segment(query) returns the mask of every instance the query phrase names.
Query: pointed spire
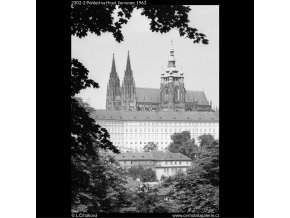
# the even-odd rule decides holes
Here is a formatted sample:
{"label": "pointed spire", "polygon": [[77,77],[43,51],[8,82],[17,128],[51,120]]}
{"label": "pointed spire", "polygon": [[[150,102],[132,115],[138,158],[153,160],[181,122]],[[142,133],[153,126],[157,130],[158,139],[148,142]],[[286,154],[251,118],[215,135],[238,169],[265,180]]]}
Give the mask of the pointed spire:
{"label": "pointed spire", "polygon": [[131,66],[130,62],[129,49],[128,51],[127,59],[126,72],[127,72],[131,71]]}
{"label": "pointed spire", "polygon": [[175,60],[174,53],[173,42],[171,39],[170,57],[169,55],[168,64],[168,68],[172,67],[175,68]]}
{"label": "pointed spire", "polygon": [[112,64],[111,73],[116,73],[116,68],[115,63],[114,54],[113,52],[113,57]]}

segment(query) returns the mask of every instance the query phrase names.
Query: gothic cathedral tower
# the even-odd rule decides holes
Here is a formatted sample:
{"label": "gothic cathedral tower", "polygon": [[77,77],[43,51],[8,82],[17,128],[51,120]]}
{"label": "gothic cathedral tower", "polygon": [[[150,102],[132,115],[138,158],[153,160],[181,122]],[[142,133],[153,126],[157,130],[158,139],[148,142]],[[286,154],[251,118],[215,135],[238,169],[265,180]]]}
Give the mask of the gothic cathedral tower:
{"label": "gothic cathedral tower", "polygon": [[163,111],[185,111],[185,97],[184,78],[183,73],[179,71],[176,69],[174,53],[173,44],[171,40],[171,45],[170,54],[167,67],[165,71],[161,74],[160,96],[161,103],[160,108]]}
{"label": "gothic cathedral tower", "polygon": [[122,83],[121,92],[122,106],[122,110],[125,110],[136,111],[137,107],[136,93],[135,82],[133,76],[133,72],[131,68],[129,52],[128,50],[127,63],[123,81]]}
{"label": "gothic cathedral tower", "polygon": [[107,86],[106,103],[106,109],[111,110],[120,110],[121,108],[120,100],[121,96],[120,85],[120,80],[118,75],[116,71],[115,61],[114,57],[114,53],[113,55],[112,66],[109,81]]}

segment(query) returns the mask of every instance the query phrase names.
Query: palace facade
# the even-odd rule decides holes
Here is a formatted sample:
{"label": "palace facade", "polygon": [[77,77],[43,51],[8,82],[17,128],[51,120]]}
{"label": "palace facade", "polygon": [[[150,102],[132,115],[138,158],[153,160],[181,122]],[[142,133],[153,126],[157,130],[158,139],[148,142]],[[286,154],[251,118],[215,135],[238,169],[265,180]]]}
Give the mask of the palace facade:
{"label": "palace facade", "polygon": [[191,138],[197,139],[200,135],[207,134],[211,134],[215,139],[219,139],[219,118],[217,112],[194,112],[188,111],[184,112],[146,111],[135,111],[101,110],[95,110],[91,115],[96,121],[96,122],[107,129],[110,135],[110,139],[116,147],[117,147],[123,152],[131,151],[136,152],[142,152],[144,147],[149,142],[155,142],[158,146],[158,150],[164,151],[171,141],[171,135],[185,131],[189,131],[191,134]]}
{"label": "palace facade", "polygon": [[111,110],[136,111],[212,111],[212,103],[208,101],[204,92],[202,91],[196,91],[186,90],[184,83],[184,75],[182,71],[177,69],[175,61],[173,45],[171,41],[171,48],[167,68],[161,73],[160,84],[160,88],[140,88],[136,87],[130,60],[130,56],[128,51],[127,62],[124,77],[121,86],[120,81],[116,68],[114,54],[113,56],[112,65],[109,80],[107,87],[106,104],[106,109]]}

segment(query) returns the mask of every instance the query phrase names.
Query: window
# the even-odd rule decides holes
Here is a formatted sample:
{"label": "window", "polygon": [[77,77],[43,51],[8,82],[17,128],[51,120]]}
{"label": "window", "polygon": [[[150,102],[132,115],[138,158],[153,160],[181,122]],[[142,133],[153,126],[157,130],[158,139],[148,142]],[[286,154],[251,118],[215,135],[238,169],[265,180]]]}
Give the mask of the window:
{"label": "window", "polygon": [[168,164],[166,160],[165,164],[167,165]]}
{"label": "window", "polygon": [[180,166],[181,165],[181,161],[179,161]]}
{"label": "window", "polygon": [[166,169],[164,169],[164,172],[166,172]]}

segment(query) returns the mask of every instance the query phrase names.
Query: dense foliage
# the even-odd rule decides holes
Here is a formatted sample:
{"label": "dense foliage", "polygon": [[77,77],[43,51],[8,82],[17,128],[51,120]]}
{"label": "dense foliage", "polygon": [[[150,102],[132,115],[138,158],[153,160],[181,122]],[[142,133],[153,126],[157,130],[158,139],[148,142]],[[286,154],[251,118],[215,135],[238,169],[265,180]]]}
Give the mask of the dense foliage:
{"label": "dense foliage", "polygon": [[139,165],[140,166],[134,166],[129,168],[128,171],[128,175],[134,179],[135,181],[138,177],[142,182],[152,182],[156,181],[156,175],[154,171],[150,168],[146,169],[145,170],[143,166]]}
{"label": "dense foliage", "polygon": [[190,158],[193,160],[199,152],[198,146],[195,143],[194,137],[192,140],[191,138],[190,131],[184,131],[180,133],[174,133],[171,137],[172,141],[168,147],[167,149],[171,152],[174,153],[181,153]]}
{"label": "dense foliage", "polygon": [[125,178],[123,177],[124,173],[116,161],[108,156],[105,156],[100,153],[100,149],[109,150],[118,153],[118,149],[113,145],[109,139],[109,134],[106,129],[95,123],[95,120],[90,117],[90,110],[93,110],[82,102],[80,98],[75,98],[74,96],[86,87],[92,87],[97,88],[98,84],[88,78],[88,70],[80,63],[74,59],[72,60],[71,81],[71,173],[72,179],[71,184],[72,212],[90,212],[105,211],[103,212],[116,211],[121,206],[126,203],[126,190],[124,187]]}
{"label": "dense foliage", "polygon": [[186,173],[178,173],[175,177],[170,177],[164,181],[163,186],[166,187],[170,187],[172,191],[169,195],[179,207],[180,212],[197,213],[219,213],[219,143],[216,139],[214,142],[206,141],[203,148],[199,147],[199,152],[194,161],[192,167],[188,169]]}
{"label": "dense foliage", "polygon": [[143,150],[147,152],[147,151],[151,151],[156,150],[158,149],[158,145],[153,142],[147,142],[149,143],[144,146]]}
{"label": "dense foliage", "polygon": [[202,134],[204,135],[200,135],[198,138],[199,144],[202,149],[206,149],[207,147],[213,145],[211,144],[215,142],[215,141],[214,137],[210,134]]}
{"label": "dense foliage", "polygon": [[90,32],[99,35],[106,32],[111,33],[118,43],[124,40],[122,32],[122,28],[124,24],[127,24],[132,15],[133,10],[137,9],[141,10],[141,15],[146,16],[150,21],[150,30],[153,32],[167,33],[172,29],[176,29],[179,31],[179,35],[192,39],[194,43],[199,43],[208,44],[205,34],[201,33],[195,28],[189,26],[188,13],[191,11],[190,7],[181,5],[155,5],[149,6],[135,5],[137,6],[129,5],[94,5],[86,4],[82,5],[72,4],[71,9],[71,34],[81,38],[87,36],[87,33]]}
{"label": "dense foliage", "polygon": [[218,144],[217,144],[209,149],[202,152],[195,161],[193,166],[188,170],[186,174],[179,174],[176,178],[176,182],[174,186],[176,191],[174,196],[177,203],[181,205],[181,210],[185,212],[202,213],[218,213],[219,207],[219,154],[218,150],[219,148]]}

